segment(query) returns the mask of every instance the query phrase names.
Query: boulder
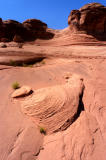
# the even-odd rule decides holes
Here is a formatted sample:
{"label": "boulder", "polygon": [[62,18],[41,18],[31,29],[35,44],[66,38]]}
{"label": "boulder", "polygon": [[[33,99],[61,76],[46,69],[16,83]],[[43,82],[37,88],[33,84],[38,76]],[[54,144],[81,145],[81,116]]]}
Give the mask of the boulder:
{"label": "boulder", "polygon": [[69,25],[71,30],[76,31],[86,31],[84,32],[92,34],[97,35],[103,35],[104,37],[101,38],[104,38],[105,36],[105,40],[106,38],[106,7],[98,3],[92,3],[88,4],[78,10],[72,10],[68,18],[68,23]]}
{"label": "boulder", "polygon": [[25,96],[31,93],[32,90],[31,87],[27,86],[22,86],[22,87],[14,91],[12,95],[10,96],[13,98],[22,97],[20,96]]}

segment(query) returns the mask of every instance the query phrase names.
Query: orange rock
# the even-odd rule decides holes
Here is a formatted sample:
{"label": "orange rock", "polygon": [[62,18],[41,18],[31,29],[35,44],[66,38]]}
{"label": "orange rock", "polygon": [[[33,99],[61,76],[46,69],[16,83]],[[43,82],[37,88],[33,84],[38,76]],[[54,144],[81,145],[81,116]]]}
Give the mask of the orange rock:
{"label": "orange rock", "polygon": [[22,87],[14,91],[11,97],[14,98],[15,98],[28,95],[31,91],[32,90],[31,87],[27,86],[22,86]]}
{"label": "orange rock", "polygon": [[[84,6],[78,10],[75,10],[71,11],[71,12],[68,18],[68,23],[70,27],[71,30],[78,31],[85,31],[89,34],[91,34],[95,35],[104,40],[105,39],[106,41],[106,7],[98,3],[91,3],[89,4],[88,4]],[[102,38],[101,36],[102,34]]]}

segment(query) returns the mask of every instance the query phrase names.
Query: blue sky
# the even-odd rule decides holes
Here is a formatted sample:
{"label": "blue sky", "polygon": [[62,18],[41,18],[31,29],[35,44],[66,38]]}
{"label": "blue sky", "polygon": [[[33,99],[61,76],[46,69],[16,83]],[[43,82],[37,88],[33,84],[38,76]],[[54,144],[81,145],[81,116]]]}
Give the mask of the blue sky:
{"label": "blue sky", "polygon": [[3,20],[10,19],[18,20],[18,21],[22,22],[25,20],[29,18],[34,18],[42,20],[43,22],[47,23],[49,28],[58,29],[63,29],[63,28],[67,27],[68,16],[71,10],[74,9],[78,9],[84,5],[85,4],[93,2],[98,2],[104,4],[106,7],[106,0],[68,0],[0,0],[0,16]]}

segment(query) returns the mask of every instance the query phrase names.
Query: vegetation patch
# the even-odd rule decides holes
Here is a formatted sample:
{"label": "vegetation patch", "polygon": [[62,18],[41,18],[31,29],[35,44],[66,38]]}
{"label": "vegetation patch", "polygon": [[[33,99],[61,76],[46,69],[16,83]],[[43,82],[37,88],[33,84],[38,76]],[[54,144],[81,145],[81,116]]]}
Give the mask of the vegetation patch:
{"label": "vegetation patch", "polygon": [[14,82],[12,85],[12,88],[15,89],[15,90],[20,88],[20,86],[18,82]]}
{"label": "vegetation patch", "polygon": [[31,67],[31,68],[35,66],[36,67],[38,67],[45,64],[44,57],[40,57],[40,58],[35,59],[37,60],[31,60],[28,62],[17,61],[11,60],[9,61],[9,65],[12,66],[17,67],[15,66],[24,67]]}
{"label": "vegetation patch", "polygon": [[24,63],[23,62],[22,67],[33,67],[33,64],[28,64]]}
{"label": "vegetation patch", "polygon": [[46,135],[46,129],[42,127],[40,127],[40,133]]}

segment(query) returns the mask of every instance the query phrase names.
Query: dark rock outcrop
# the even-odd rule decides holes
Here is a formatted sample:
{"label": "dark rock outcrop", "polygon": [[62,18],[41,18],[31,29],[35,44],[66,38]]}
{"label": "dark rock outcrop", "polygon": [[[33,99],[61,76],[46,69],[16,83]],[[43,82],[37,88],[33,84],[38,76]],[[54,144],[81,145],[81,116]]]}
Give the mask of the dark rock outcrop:
{"label": "dark rock outcrop", "polygon": [[78,10],[72,10],[68,18],[68,23],[70,27],[70,29],[76,32],[77,31],[84,31],[89,34],[91,34],[95,36],[101,40],[106,40],[106,7],[98,3],[91,3],[89,4],[88,4],[84,6]]}
{"label": "dark rock outcrop", "polygon": [[23,22],[23,24],[24,28],[28,31],[29,37],[28,39],[32,38],[30,39],[32,40],[36,38],[43,39],[48,39],[53,38],[54,34],[47,31],[47,24],[39,20],[35,19],[29,19]]}
{"label": "dark rock outcrop", "polygon": [[23,25],[26,29],[26,30],[31,31],[33,36],[43,37],[42,36],[42,34],[46,32],[47,26],[48,25],[44,23],[39,20],[33,19],[29,19],[25,21],[24,20]]}
{"label": "dark rock outcrop", "polygon": [[2,21],[2,24],[0,26],[0,30],[2,34],[2,36],[0,33],[0,37],[2,38],[6,38],[9,40],[7,41],[12,41],[14,37],[15,34],[20,34],[21,35],[23,31],[23,29],[22,31],[23,27],[22,24],[16,21],[12,20],[5,20],[7,21]]}
{"label": "dark rock outcrop", "polygon": [[22,23],[12,20],[8,20],[4,21],[1,19],[0,20],[0,41],[2,42],[7,41],[5,42],[12,41],[18,42],[27,41],[32,41],[38,38],[41,39],[49,39],[53,37],[53,34],[48,32],[47,31],[47,24],[46,24],[39,20],[35,19],[29,19],[25,21]]}
{"label": "dark rock outcrop", "polygon": [[17,35],[15,35],[13,39],[14,42],[18,42],[19,43],[23,42],[23,38],[22,40],[21,36]]}

